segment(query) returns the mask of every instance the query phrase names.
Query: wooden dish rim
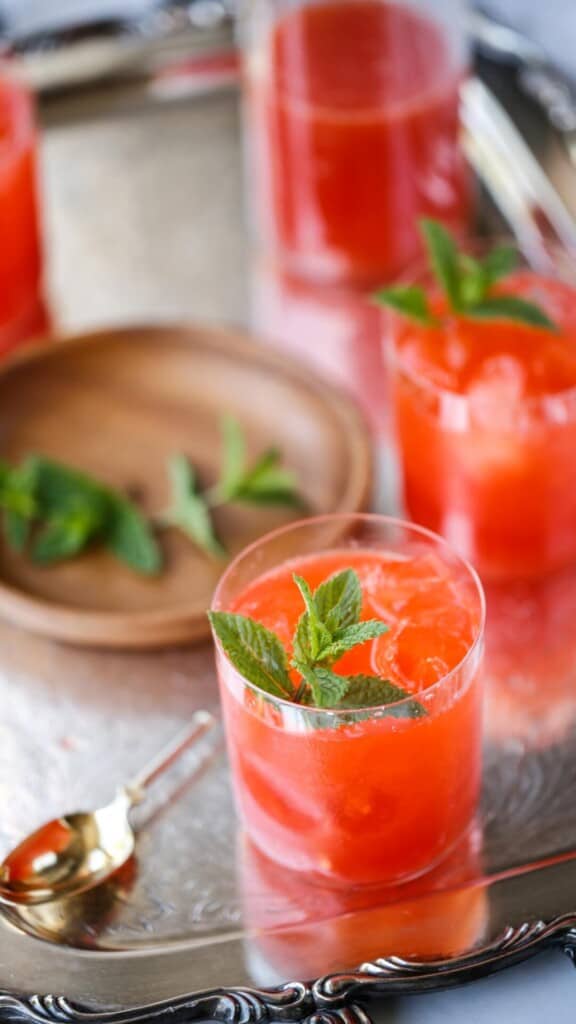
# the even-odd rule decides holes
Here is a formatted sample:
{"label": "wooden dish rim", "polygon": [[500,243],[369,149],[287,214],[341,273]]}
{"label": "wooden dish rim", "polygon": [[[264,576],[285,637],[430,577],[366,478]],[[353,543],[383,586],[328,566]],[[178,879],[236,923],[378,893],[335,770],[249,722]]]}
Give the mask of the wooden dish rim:
{"label": "wooden dish rim", "polygon": [[[129,324],[55,337],[49,342],[36,342],[8,357],[0,367],[0,379],[16,368],[57,357],[64,346],[76,347],[96,344],[128,336],[154,336],[158,331],[169,332],[185,340],[192,334],[209,335],[211,346],[229,351],[231,340],[239,354],[257,355],[261,362],[289,377],[298,385],[330,405],[338,421],[351,458],[346,488],[339,503],[330,513],[351,514],[365,510],[370,499],[372,470],[372,448],[370,432],[362,414],[352,399],[336,385],[320,378],[305,364],[269,346],[259,343],[245,331],[231,327],[180,321],[172,323]],[[201,618],[203,610],[195,606],[178,604],[160,609],[133,612],[77,610],[64,603],[56,603],[28,594],[0,579],[0,614],[13,624],[42,635],[78,646],[90,646],[123,649],[151,649],[194,642],[209,635],[208,621]]]}

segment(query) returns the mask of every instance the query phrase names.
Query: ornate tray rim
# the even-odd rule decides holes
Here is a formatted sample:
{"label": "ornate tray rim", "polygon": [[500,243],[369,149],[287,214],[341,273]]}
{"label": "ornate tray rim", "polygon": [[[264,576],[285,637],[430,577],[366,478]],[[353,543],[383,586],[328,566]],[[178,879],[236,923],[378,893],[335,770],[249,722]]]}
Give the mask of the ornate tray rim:
{"label": "ornate tray rim", "polygon": [[426,961],[410,960],[392,956],[365,963],[355,970],[330,974],[308,982],[296,981],[269,988],[236,987],[201,990],[183,996],[127,1008],[110,1010],[90,1008],[71,1002],[64,996],[51,994],[21,996],[0,989],[0,1020],[30,1024],[158,1024],[211,1020],[230,1024],[260,1024],[264,1022],[305,1022],[309,1024],[372,1024],[364,1003],[388,996],[408,995],[449,988],[487,976],[524,961],[549,948],[559,948],[576,965],[576,913],[569,913],[547,921],[539,920],[508,928],[489,944],[458,957]]}

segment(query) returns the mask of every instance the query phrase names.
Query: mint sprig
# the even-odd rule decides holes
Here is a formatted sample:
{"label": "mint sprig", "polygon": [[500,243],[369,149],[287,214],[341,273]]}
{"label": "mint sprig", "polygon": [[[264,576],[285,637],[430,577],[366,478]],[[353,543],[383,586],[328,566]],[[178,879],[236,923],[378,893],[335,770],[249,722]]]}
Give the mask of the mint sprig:
{"label": "mint sprig", "polygon": [[251,464],[247,464],[246,440],[240,425],[233,417],[225,416],[222,421],[222,458],[219,478],[211,488],[201,492],[195,470],[183,454],[172,455],[168,468],[171,487],[170,506],[162,518],[163,524],[180,529],[205,553],[212,558],[221,559],[226,557],[227,551],[215,528],[214,511],[224,505],[236,502],[264,505],[281,505],[304,508],[304,503],[297,490],[295,478],[292,472],[281,466],[282,454],[276,449],[268,449]]}
{"label": "mint sprig", "polygon": [[0,514],[3,535],[9,548],[21,554],[28,554],[35,563],[46,567],[74,557],[96,545],[104,546],[118,559],[135,571],[146,576],[158,575],[163,566],[163,558],[154,527],[159,525],[180,530],[199,548],[211,557],[220,559],[228,555],[214,524],[214,508],[231,501],[242,501],[265,505],[276,504],[305,505],[297,492],[294,475],[281,466],[281,454],[271,448],[247,466],[245,438],[239,424],[228,416],[223,423],[223,452],[221,473],[217,484],[210,490],[201,492],[196,471],[184,454],[175,454],[168,462],[171,496],[167,512],[155,523],[124,493],[77,469],[40,455],[30,455],[15,467],[0,459]]}
{"label": "mint sprig", "polygon": [[[293,579],[303,598],[304,610],[298,621],[292,640],[292,656],[289,661],[283,645],[275,634],[250,618],[234,613],[211,611],[208,616],[214,631],[234,667],[248,680],[268,694],[308,706],[327,708],[357,709],[390,705],[389,713],[398,717],[422,717],[425,713],[423,706],[413,698],[397,709],[392,706],[409,696],[407,691],[378,676],[360,675],[344,676],[333,671],[334,664],[346,653],[359,645],[383,635],[389,628],[384,622],[375,619],[360,621],[362,596],[359,578],[354,570],[346,569],[331,576],[313,592],[303,577],[294,574]],[[290,670],[299,674],[296,682]]]}
{"label": "mint sprig", "polygon": [[215,485],[208,493],[208,503],[214,505],[230,502],[244,502],[256,504],[287,505],[302,507],[304,502],[298,492],[294,474],[281,466],[282,456],[277,448],[269,448],[251,464],[247,464],[246,441],[239,423],[232,416],[225,416],[222,421],[222,433],[223,449],[221,470],[219,479]]}
{"label": "mint sprig", "polygon": [[180,529],[196,544],[210,556],[220,559],[226,556],[226,550],[216,534],[209,505],[206,499],[198,490],[196,473],[185,456],[178,453],[170,458],[168,470],[172,488],[171,505],[164,517],[164,522]]}
{"label": "mint sprig", "polygon": [[[508,276],[517,267],[517,252],[509,246],[496,246],[485,258],[480,260],[458,250],[454,239],[439,222],[425,218],[420,224],[432,272],[447,300],[449,309],[456,314],[479,320],[493,319],[520,323],[557,333],[559,328],[537,304],[504,292],[493,293],[494,286]],[[424,289],[417,285],[382,288],[374,296],[376,302],[390,308],[423,326],[432,327],[441,326],[441,321],[433,312]]]}
{"label": "mint sprig", "polygon": [[85,473],[40,455],[31,455],[14,468],[3,462],[0,468],[0,508],[6,541],[11,548],[20,553],[29,551],[32,561],[39,565],[53,565],[78,555],[93,544],[101,544],[132,569],[144,575],[155,575],[162,566],[161,552],[148,520],[126,496]]}

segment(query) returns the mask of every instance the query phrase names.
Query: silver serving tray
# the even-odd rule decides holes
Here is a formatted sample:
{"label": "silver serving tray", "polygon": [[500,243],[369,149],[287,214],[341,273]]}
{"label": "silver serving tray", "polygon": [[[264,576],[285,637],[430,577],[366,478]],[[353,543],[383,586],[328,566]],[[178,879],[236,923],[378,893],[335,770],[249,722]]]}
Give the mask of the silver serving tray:
{"label": "silver serving tray", "polygon": [[[344,898],[328,890],[307,887],[263,870],[237,832],[223,751],[214,740],[189,755],[144,810],[137,859],[104,890],[21,917],[5,914],[0,922],[0,1021],[122,1024],[212,1019],[249,1024],[266,1020],[365,1023],[370,998],[453,985],[505,967],[553,945],[570,953],[576,948],[576,633],[576,569],[530,592],[493,593],[488,656],[485,794],[480,819],[457,851],[431,876],[395,893],[371,892]],[[221,98],[171,107],[160,120],[157,108],[125,93],[116,101],[109,93],[45,106],[48,227],[55,255],[54,283],[63,323],[71,329],[102,321],[177,312],[241,319],[245,253],[240,224],[239,163],[232,98]],[[61,647],[0,623],[0,857],[32,827],[65,810],[97,805],[182,726],[196,708],[218,708],[211,647],[147,655],[87,652]],[[574,184],[554,146],[544,164],[568,199]],[[157,219],[143,220],[138,211],[149,208],[151,164],[158,154]],[[112,259],[98,204],[103,182],[108,182],[106,216],[115,227]],[[200,208],[202,230],[197,253],[180,223],[194,224]],[[503,624],[514,649],[505,657],[497,635]],[[143,253],[136,260],[132,241],[137,227]],[[192,258],[198,265],[193,275],[179,274]],[[130,181],[130,204],[119,183]],[[533,126],[543,149],[548,137]]]}
{"label": "silver serving tray", "polygon": [[[238,832],[219,735],[191,752],[141,812],[138,859],[102,890],[44,907],[5,912],[0,927],[0,1019],[115,1022],[214,1019],[242,1021],[342,1018],[365,1020],[364,1002],[374,997],[453,985],[503,968],[553,945],[576,951],[576,811],[576,646],[572,625],[576,616],[576,568],[533,588],[522,586],[488,592],[493,611],[488,634],[485,790],[481,815],[458,849],[427,878],[393,890],[343,894],[290,877],[262,861]],[[81,652],[0,625],[1,678],[0,783],[4,797],[0,836],[0,856],[29,829],[66,809],[99,804],[198,708],[218,709],[211,646],[151,655]],[[553,675],[542,679],[547,663]],[[535,657],[526,657],[533,641]]]}

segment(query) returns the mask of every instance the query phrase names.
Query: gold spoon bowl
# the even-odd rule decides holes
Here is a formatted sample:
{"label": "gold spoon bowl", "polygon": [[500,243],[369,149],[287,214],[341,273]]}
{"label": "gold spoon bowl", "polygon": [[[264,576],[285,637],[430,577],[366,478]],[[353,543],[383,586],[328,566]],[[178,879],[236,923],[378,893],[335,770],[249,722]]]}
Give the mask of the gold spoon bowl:
{"label": "gold spoon bowl", "polygon": [[130,811],[143,800],[148,786],[173,764],[179,756],[215,726],[216,720],[208,711],[198,711],[185,731],[128,784],[121,788],[112,803],[91,812],[78,812],[47,822],[21,842],[0,865],[0,901],[11,904],[34,905],[86,891],[102,883],[118,870],[134,852],[136,837],[130,822]]}

